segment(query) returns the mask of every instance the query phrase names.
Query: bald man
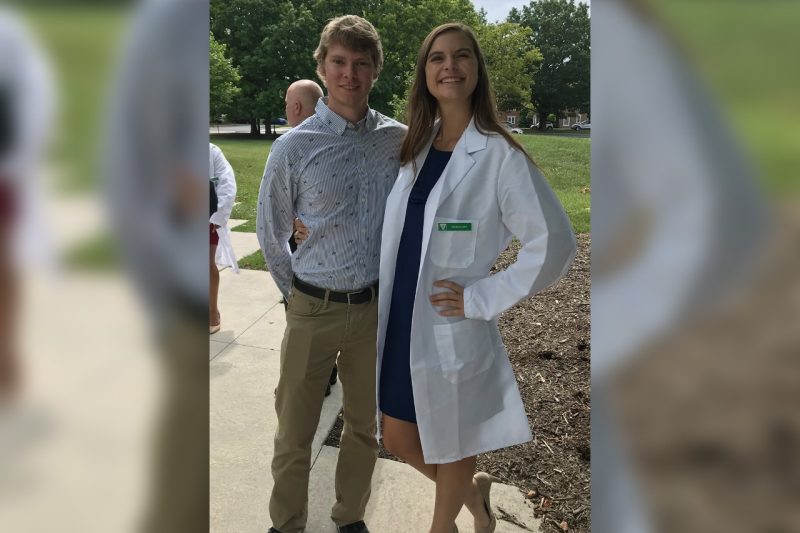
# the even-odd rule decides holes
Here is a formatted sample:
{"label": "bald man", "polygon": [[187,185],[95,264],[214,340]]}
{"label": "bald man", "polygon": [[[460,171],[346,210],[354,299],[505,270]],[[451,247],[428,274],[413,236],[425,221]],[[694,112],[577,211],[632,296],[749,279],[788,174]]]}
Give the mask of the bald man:
{"label": "bald man", "polygon": [[312,80],[302,79],[292,83],[288,88],[286,92],[285,103],[285,110],[286,116],[289,126],[294,127],[296,126],[315,113],[315,109],[318,99],[323,97],[323,92],[320,86]]}

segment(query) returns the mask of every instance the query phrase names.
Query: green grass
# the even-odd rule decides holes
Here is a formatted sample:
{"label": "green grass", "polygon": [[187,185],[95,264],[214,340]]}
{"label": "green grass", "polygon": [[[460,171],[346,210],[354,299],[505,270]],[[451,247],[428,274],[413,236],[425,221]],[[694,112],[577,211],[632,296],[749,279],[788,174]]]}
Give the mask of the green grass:
{"label": "green grass", "polygon": [[590,182],[590,154],[591,140],[587,138],[572,138],[542,135],[525,135],[513,137],[521,143],[540,168],[565,208],[576,233],[588,233],[590,229],[590,210],[591,196],[589,192]]}
{"label": "green grass", "polygon": [[255,232],[256,209],[260,184],[268,153],[271,146],[271,141],[245,138],[237,139],[232,139],[230,135],[224,136],[211,135],[211,142],[219,146],[234,169],[237,185],[237,200],[239,204],[234,207],[231,217],[237,219],[243,219],[248,221],[231,231]]}
{"label": "green grass", "polygon": [[115,271],[120,268],[120,261],[118,245],[113,236],[103,232],[78,243],[66,251],[63,259],[65,264],[69,267],[76,270],[94,272],[104,272]]}
{"label": "green grass", "polygon": [[758,2],[716,2],[689,0],[673,0],[669,2],[649,1],[677,42],[690,68],[710,89],[710,96],[725,114],[736,135],[760,168],[766,187],[774,196],[795,197],[800,193],[800,117],[797,88],[800,83],[800,69],[787,67],[796,63],[794,55],[800,44],[797,22],[800,15],[800,3],[773,0]]}
{"label": "green grass", "polygon": [[238,264],[241,269],[256,270],[268,271],[268,268],[264,260],[262,252],[259,250],[243,258],[239,259]]}
{"label": "green grass", "polygon": [[[545,135],[516,136],[540,167],[563,204],[577,233],[588,233],[590,228],[590,194],[584,192],[590,185],[590,175],[589,171],[591,142],[589,138],[568,138]],[[222,149],[235,171],[237,183],[237,201],[241,203],[234,208],[232,218],[244,219],[248,221],[232,230],[234,231],[254,232],[258,191],[271,141],[244,138],[236,139],[229,136],[212,136],[212,141]]]}
{"label": "green grass", "polygon": [[129,16],[129,10],[121,5],[102,5],[78,6],[71,3],[49,3],[45,6],[27,7],[23,12],[32,30],[40,41],[52,65],[58,93],[59,115],[55,129],[53,155],[64,179],[63,186],[70,190],[87,190],[99,182],[96,171],[106,102],[122,35]]}

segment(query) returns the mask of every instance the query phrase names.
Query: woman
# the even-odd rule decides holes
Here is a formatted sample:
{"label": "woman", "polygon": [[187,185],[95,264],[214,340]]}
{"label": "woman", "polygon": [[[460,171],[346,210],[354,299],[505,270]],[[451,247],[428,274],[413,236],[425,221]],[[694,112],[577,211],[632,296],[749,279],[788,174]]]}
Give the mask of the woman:
{"label": "woman", "polygon": [[235,273],[239,272],[238,263],[230,239],[230,234],[227,224],[233,208],[237,189],[234,172],[220,148],[213,144],[209,143],[209,168],[210,178],[216,197],[216,203],[212,194],[211,214],[209,219],[210,237],[210,251],[209,255],[210,277],[209,322],[209,331],[212,335],[221,329],[221,319],[218,307],[218,296],[220,279],[218,263],[231,267]]}
{"label": "woman", "polygon": [[[567,269],[575,253],[575,238],[562,207],[533,162],[499,122],[482,52],[471,28],[455,22],[436,27],[422,43],[409,101],[407,134],[400,153],[402,168],[387,202],[382,236],[378,344],[378,393],[384,447],[437,483],[431,533],[451,533],[462,504],[474,515],[476,532],[493,532],[496,523],[488,496],[493,478],[484,472],[473,476],[477,454],[529,441],[531,434],[524,409],[495,320],[504,310],[555,282]],[[506,270],[489,277],[490,270],[514,234],[522,244],[517,261]]]}

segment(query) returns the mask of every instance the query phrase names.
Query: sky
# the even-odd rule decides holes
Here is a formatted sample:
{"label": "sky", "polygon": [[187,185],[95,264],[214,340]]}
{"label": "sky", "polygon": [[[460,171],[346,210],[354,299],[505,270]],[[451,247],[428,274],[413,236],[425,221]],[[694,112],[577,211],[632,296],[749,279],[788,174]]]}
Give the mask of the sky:
{"label": "sky", "polygon": [[[523,6],[530,4],[530,0],[472,0],[473,5],[475,6],[476,10],[482,8],[486,10],[488,23],[497,22],[505,19],[512,7],[516,7],[519,11]],[[591,0],[578,0],[582,3],[590,4]]]}

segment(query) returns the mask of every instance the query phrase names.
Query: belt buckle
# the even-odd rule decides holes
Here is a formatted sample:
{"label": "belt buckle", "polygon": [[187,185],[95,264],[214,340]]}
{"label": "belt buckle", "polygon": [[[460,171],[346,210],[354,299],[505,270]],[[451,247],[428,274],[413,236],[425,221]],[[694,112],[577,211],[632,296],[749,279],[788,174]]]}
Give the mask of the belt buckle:
{"label": "belt buckle", "polygon": [[354,305],[351,301],[351,296],[360,294],[365,290],[363,289],[360,290],[352,292],[348,292],[346,293],[348,306],[349,305]]}

